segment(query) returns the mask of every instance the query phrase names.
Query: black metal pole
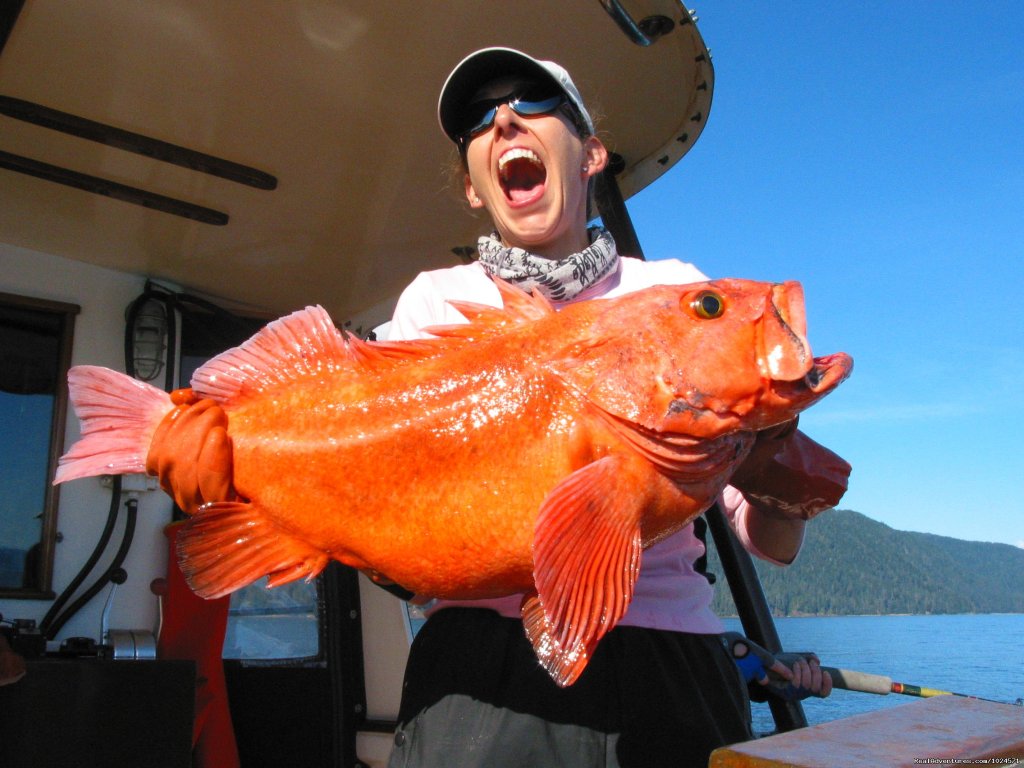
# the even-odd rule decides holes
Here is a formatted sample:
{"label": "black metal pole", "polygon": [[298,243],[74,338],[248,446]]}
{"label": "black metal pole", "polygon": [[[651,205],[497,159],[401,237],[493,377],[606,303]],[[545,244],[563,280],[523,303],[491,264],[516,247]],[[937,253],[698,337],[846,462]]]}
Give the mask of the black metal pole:
{"label": "black metal pole", "polygon": [[[782,648],[771,613],[749,554],[739,543],[716,504],[705,513],[745,634],[752,640],[773,653],[781,652]],[[595,180],[594,198],[603,223],[615,240],[620,255],[644,259],[644,254],[616,178],[624,167],[623,157],[613,154],[607,167]],[[768,701],[778,731],[788,731],[807,726],[807,721],[800,702],[787,702],[773,697]]]}
{"label": "black metal pole", "polygon": [[[783,651],[771,612],[749,553],[742,547],[716,504],[705,515],[745,633],[751,640],[772,653]],[[788,702],[772,696],[768,702],[777,728],[781,733],[808,726],[801,702]]]}
{"label": "black metal pole", "polygon": [[326,624],[324,638],[328,668],[331,680],[334,718],[333,748],[334,764],[343,768],[368,768],[367,764],[359,759],[356,749],[357,734],[366,719],[366,702],[362,629],[362,613],[359,592],[358,574],[354,569],[332,562],[321,576],[326,610],[321,612]]}
{"label": "black metal pole", "polygon": [[606,169],[595,178],[594,198],[603,223],[614,239],[620,255],[644,259],[643,251],[615,176],[625,167],[622,158],[617,155],[613,155]]}

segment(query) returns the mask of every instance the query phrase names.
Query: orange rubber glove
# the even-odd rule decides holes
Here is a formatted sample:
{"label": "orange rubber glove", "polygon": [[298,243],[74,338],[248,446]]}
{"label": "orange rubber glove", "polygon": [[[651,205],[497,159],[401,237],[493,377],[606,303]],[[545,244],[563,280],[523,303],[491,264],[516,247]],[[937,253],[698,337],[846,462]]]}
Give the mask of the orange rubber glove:
{"label": "orange rubber glove", "polygon": [[732,477],[729,483],[760,509],[780,518],[809,520],[821,512],[837,505],[847,488],[851,467],[845,460],[797,430],[797,419],[783,425],[760,432],[751,452]]}
{"label": "orange rubber glove", "polygon": [[205,503],[234,499],[235,493],[232,483],[233,473],[233,458],[231,442],[227,432],[228,419],[222,408],[210,399],[198,399],[190,389],[179,389],[170,394],[175,407],[162,421],[155,432],[146,461],[147,472],[158,477],[161,487],[171,496],[182,510],[192,515]]}

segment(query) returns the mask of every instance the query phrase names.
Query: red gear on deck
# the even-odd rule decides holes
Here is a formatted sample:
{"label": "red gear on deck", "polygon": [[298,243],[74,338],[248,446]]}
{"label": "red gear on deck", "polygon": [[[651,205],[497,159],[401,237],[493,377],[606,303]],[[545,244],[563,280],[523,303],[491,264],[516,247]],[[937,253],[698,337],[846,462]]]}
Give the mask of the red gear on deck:
{"label": "red gear on deck", "polygon": [[174,523],[164,528],[170,547],[167,574],[166,593],[163,598],[163,619],[157,650],[159,659],[195,660],[197,680],[193,740],[193,763],[196,768],[239,768],[240,764],[228,702],[222,655],[230,598],[205,600],[191,591],[179,566],[176,551],[176,535],[182,523]]}

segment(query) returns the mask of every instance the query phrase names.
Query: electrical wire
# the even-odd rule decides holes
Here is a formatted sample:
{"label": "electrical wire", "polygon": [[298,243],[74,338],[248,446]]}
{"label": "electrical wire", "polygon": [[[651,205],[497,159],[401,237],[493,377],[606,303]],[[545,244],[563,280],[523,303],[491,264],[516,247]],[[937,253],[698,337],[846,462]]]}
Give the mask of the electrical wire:
{"label": "electrical wire", "polygon": [[[52,640],[67,621],[107,585],[111,580],[112,574],[120,569],[127,555],[134,537],[137,518],[138,499],[131,497],[125,503],[127,511],[125,526],[120,546],[111,563],[99,578],[59,616],[53,620],[45,632],[46,640]],[[112,492],[114,499],[120,499],[120,490],[119,483],[116,492]]]}
{"label": "electrical wire", "polygon": [[121,476],[114,476],[111,497],[106,524],[94,549],[86,563],[71,582],[54,602],[40,623],[40,630],[47,640],[52,640],[55,636],[57,631],[66,621],[70,616],[62,620],[56,629],[52,629],[52,625],[63,607],[79,588],[93,569],[105,550],[112,536],[119,515],[121,482]]}

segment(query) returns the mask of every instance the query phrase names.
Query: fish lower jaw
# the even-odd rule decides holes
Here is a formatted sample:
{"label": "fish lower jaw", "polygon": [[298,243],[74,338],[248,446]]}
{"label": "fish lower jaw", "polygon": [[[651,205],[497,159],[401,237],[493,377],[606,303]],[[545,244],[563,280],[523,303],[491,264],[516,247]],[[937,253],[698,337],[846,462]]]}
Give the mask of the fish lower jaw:
{"label": "fish lower jaw", "polygon": [[773,382],[770,391],[763,400],[758,409],[763,415],[755,429],[759,431],[773,427],[795,418],[802,412],[812,406],[835,390],[849,375],[852,366],[846,361],[839,361],[839,365],[820,367],[816,366],[801,380],[789,382]]}
{"label": "fish lower jaw", "polygon": [[845,353],[836,353],[823,357],[815,358],[813,366],[803,379],[804,385],[815,394],[824,395],[836,387],[851,374],[853,366],[853,359]]}

